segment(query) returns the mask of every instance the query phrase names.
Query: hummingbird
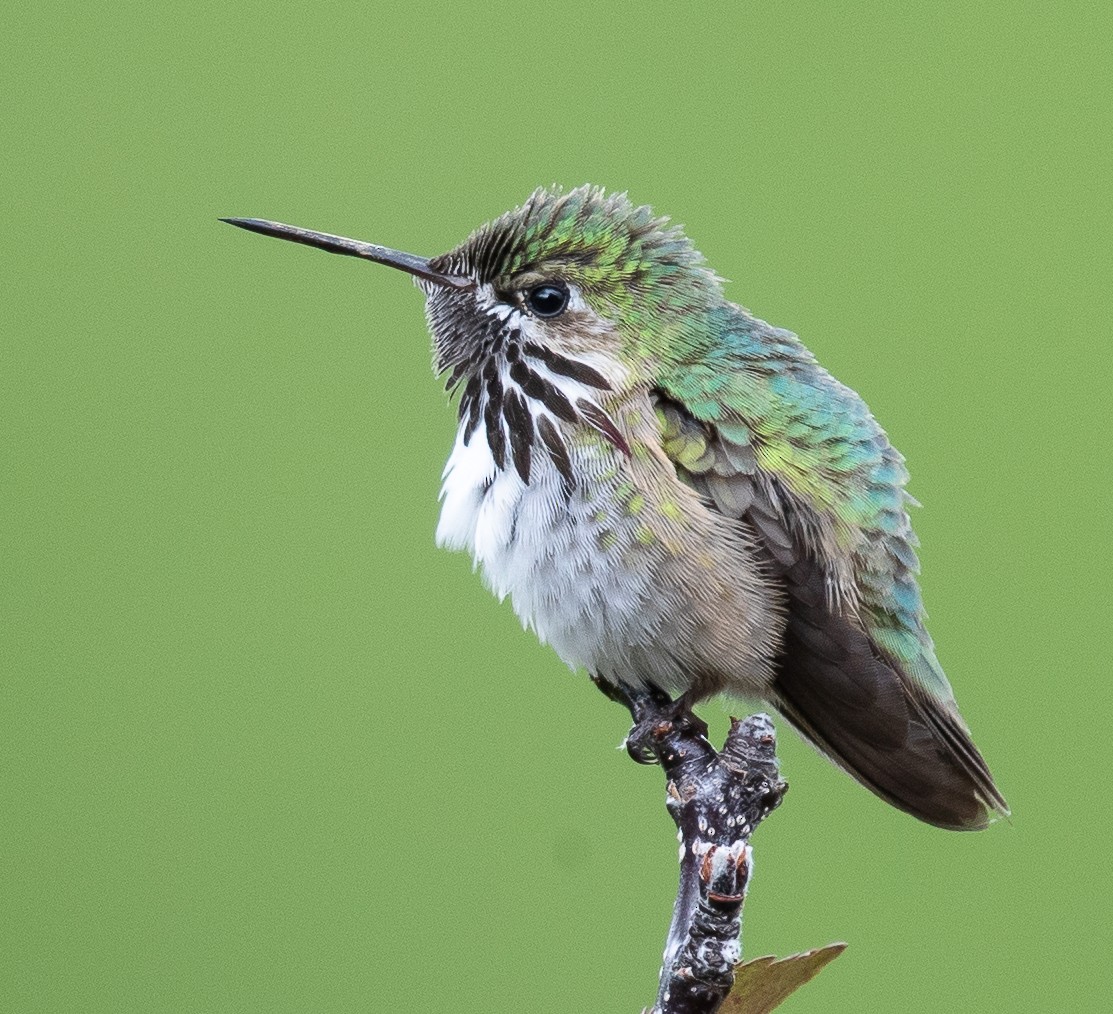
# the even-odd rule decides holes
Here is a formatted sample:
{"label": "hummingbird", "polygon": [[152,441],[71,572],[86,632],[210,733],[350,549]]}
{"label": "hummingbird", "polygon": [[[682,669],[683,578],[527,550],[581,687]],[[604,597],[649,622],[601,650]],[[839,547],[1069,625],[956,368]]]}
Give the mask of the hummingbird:
{"label": "hummingbird", "polygon": [[456,248],[432,259],[264,219],[222,219],[242,229],[384,264],[411,274],[424,295],[436,371],[457,398],[458,427],[443,475],[437,545],[470,553],[490,589],[569,665],[606,681],[675,693],[686,708],[720,693],[769,704],[825,755],[888,803],[930,824],[957,830],[981,829],[1009,810],[957,707],[925,626],[905,464],[861,398],[826,372],[794,333],[768,324],[726,298],[720,279],[680,228],[620,194],[587,185],[573,190],[538,189],[521,205],[476,230]]}

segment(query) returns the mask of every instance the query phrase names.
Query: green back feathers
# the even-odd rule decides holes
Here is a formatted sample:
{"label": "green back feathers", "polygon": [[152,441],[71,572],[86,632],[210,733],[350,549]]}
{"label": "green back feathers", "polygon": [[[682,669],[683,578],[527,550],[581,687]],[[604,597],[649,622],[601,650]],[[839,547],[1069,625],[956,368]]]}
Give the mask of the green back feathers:
{"label": "green back feathers", "polygon": [[792,333],[773,327],[726,303],[705,322],[717,339],[703,361],[668,366],[659,374],[658,385],[712,431],[727,435],[742,426],[756,469],[775,478],[831,531],[836,543],[829,548],[853,574],[859,618],[879,647],[928,693],[948,700],[951,692],[924,625],[924,614],[917,580],[916,540],[906,510],[909,499],[904,490],[908,475],[901,455],[891,445],[860,396],[831,377]]}

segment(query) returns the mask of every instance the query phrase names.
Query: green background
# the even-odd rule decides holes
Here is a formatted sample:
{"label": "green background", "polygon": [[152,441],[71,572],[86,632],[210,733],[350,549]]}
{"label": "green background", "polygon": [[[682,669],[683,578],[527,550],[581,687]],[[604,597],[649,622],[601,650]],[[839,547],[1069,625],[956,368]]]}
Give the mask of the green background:
{"label": "green background", "polygon": [[743,944],[749,956],[849,940],[850,951],[784,1008],[799,1011],[1107,1010],[1110,954],[1108,573],[1112,19],[1108,5],[968,4],[551,5],[182,3],[68,4],[9,7],[0,41],[2,519],[0,529],[0,1009],[6,1011],[634,1011],[651,999],[675,881],[675,846],[657,771],[637,768],[616,750],[626,718],[488,597],[466,559],[433,548],[438,476],[455,427],[430,367],[419,294],[397,273],[236,232],[217,215],[260,215],[435,254],[545,183],[601,182],[682,221],[741,303],[802,335],[829,369],[865,396],[911,464],[932,629],[966,715],[1016,813],[980,836],[942,833],[886,808],[785,731],[780,749],[792,793],[759,834]]}

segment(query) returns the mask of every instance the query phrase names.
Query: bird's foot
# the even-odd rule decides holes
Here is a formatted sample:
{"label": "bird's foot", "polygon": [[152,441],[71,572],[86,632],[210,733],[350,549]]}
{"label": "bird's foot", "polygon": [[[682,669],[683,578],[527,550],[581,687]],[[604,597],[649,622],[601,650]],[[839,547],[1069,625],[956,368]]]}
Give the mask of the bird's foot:
{"label": "bird's foot", "polygon": [[683,694],[674,699],[652,683],[640,688],[620,681],[613,682],[599,675],[592,675],[593,682],[610,699],[625,706],[631,713],[633,724],[624,741],[628,754],[636,763],[649,765],[660,763],[660,748],[664,738],[678,732],[706,738],[708,727],[692,710],[688,694]]}

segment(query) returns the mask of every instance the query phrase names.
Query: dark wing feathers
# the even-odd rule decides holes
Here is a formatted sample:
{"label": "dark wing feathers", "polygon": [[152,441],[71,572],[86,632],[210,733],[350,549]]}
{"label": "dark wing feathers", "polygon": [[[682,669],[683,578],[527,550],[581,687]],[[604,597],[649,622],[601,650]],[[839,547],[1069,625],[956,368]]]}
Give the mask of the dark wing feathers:
{"label": "dark wing feathers", "polygon": [[[956,830],[986,827],[991,811],[1008,812],[952,701],[929,693],[921,683],[902,674],[901,665],[871,638],[854,612],[832,600],[830,585],[835,578],[809,535],[817,528],[806,503],[758,466],[747,427],[739,422],[709,424],[694,418],[678,403],[659,392],[655,399],[665,448],[681,477],[721,513],[740,522],[756,542],[772,581],[781,583],[786,603],[786,627],[773,690],[779,709],[814,744],[883,799],[929,823]],[[878,591],[899,596],[902,577],[912,582],[916,561],[905,517],[891,519],[892,533],[885,531],[885,517],[871,534],[895,563],[897,584],[889,571]],[[862,572],[860,579],[869,583],[872,575]]]}

